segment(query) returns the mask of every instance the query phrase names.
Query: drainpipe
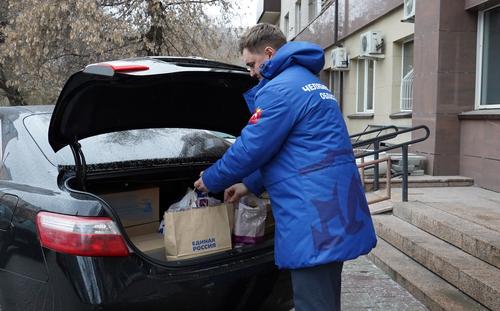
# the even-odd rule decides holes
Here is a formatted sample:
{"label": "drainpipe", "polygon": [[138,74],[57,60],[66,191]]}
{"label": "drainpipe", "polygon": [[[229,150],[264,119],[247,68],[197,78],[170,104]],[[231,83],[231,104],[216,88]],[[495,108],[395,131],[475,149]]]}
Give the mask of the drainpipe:
{"label": "drainpipe", "polygon": [[[339,5],[339,0],[335,0],[335,7],[334,32],[334,44],[337,44],[339,31],[338,28],[339,23],[338,25],[339,17],[338,19]],[[339,105],[340,112],[343,113],[343,73],[341,70],[340,74],[339,93],[338,95]]]}
{"label": "drainpipe", "polygon": [[339,108],[342,114],[343,112],[343,71],[340,71],[340,75],[339,92]]}
{"label": "drainpipe", "polygon": [[335,0],[335,12],[334,27],[335,31],[334,32],[334,44],[336,44],[338,39],[338,8],[339,0]]}

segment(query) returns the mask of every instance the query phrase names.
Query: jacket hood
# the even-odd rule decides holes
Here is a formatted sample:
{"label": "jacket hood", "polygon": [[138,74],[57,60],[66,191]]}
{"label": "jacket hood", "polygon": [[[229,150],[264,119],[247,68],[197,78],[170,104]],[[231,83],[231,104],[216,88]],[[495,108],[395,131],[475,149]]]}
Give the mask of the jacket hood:
{"label": "jacket hood", "polygon": [[324,58],[324,51],[320,46],[307,42],[297,42],[289,42],[282,46],[271,59],[261,65],[260,72],[265,79],[272,79],[284,70],[293,65],[299,65],[304,67],[311,71],[314,74],[318,74],[323,69],[325,61]]}

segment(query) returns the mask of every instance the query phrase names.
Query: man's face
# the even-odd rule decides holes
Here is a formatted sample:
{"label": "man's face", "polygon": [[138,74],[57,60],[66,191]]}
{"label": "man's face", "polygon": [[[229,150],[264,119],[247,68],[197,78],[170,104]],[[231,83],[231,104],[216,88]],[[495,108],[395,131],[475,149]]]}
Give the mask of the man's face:
{"label": "man's face", "polygon": [[270,48],[266,48],[261,51],[250,52],[246,47],[242,53],[242,58],[247,67],[250,71],[250,75],[255,78],[262,80],[263,78],[260,73],[260,65],[266,61],[271,58],[274,53],[269,51]]}

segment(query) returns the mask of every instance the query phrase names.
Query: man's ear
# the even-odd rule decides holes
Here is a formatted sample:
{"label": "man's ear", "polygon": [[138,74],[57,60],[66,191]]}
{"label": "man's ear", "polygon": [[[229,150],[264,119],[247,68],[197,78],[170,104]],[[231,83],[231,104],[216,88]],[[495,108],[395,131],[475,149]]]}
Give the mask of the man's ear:
{"label": "man's ear", "polygon": [[276,52],[276,51],[273,47],[267,46],[264,50],[264,54],[269,58],[273,57]]}

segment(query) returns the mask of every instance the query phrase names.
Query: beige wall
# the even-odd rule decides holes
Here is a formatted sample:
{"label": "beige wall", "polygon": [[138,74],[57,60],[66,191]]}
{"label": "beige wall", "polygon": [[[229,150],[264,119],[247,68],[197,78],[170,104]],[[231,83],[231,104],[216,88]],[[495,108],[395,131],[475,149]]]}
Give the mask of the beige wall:
{"label": "beige wall", "polygon": [[[284,27],[285,23],[284,20],[287,13],[289,14],[289,21],[288,40],[292,39],[306,27],[308,26],[309,22],[309,0],[281,0],[281,6],[280,27],[282,31],[286,33]],[[295,29],[295,4],[299,1],[301,4],[301,26],[299,30]]]}
{"label": "beige wall", "polygon": [[[350,133],[361,132],[369,124],[386,125],[411,126],[411,119],[391,119],[389,115],[400,111],[400,95],[401,73],[402,51],[401,53],[402,42],[412,37],[414,30],[414,24],[401,22],[403,15],[403,7],[402,7],[384,16],[378,20],[347,37],[343,42],[348,51],[350,60],[350,70],[344,73],[343,104],[342,102],[343,111]],[[384,58],[376,60],[375,67],[374,114],[373,119],[349,119],[348,116],[356,114],[356,72],[357,58],[360,53],[360,34],[369,30],[373,30],[382,31],[385,44]],[[330,53],[333,47],[326,50],[326,67],[331,66]]]}

